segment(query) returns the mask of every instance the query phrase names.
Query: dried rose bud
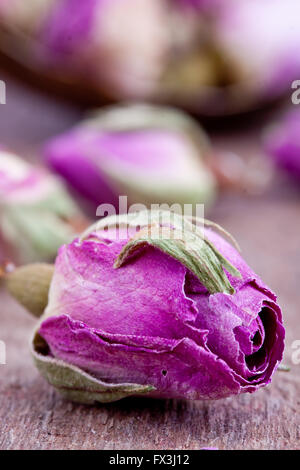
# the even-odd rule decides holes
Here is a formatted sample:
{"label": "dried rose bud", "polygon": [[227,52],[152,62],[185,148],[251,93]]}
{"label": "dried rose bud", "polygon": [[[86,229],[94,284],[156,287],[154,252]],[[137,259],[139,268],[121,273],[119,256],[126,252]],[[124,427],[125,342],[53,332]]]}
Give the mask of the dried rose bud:
{"label": "dried rose bud", "polygon": [[[118,96],[145,96],[151,93],[162,70],[169,43],[168,10],[165,0],[45,0],[37,2],[36,0],[14,0],[10,3],[6,1],[0,7],[0,17],[5,29],[11,33],[19,47],[13,54],[15,56],[19,54],[35,67],[39,65],[51,74],[55,70],[63,77],[67,77],[67,82],[78,79],[85,87],[87,80],[99,90],[104,88],[109,95]],[[11,46],[6,48],[8,53]]]}
{"label": "dried rose bud", "polygon": [[[103,86],[107,94],[120,97],[144,97],[151,94],[162,71],[169,44],[168,21],[168,10],[164,1],[160,0],[84,0],[66,0],[62,2],[57,2],[43,26],[42,42],[49,60],[53,63],[64,63],[65,59],[76,72],[86,81],[86,72],[83,67],[84,63],[91,71],[91,81],[97,86]],[[74,19],[66,23],[66,18]]]}
{"label": "dried rose bud", "polygon": [[25,2],[22,0],[1,0],[0,5],[0,19],[4,24],[17,30],[21,33],[34,34],[38,34],[40,27],[42,21],[46,19],[55,0],[28,0]]}
{"label": "dried rose bud", "polygon": [[298,22],[300,7],[298,0],[163,0],[43,0],[8,0],[0,2],[0,33],[5,35],[0,45],[4,52],[28,67],[43,75],[47,74],[74,89],[76,96],[92,90],[92,97],[115,99],[148,99],[180,106],[195,112],[211,115],[231,114],[255,108],[288,92],[291,83],[300,72],[300,61],[298,52],[300,45]]}
{"label": "dried rose bud", "polygon": [[59,247],[73,238],[78,233],[78,229],[82,229],[88,223],[81,215],[78,209],[69,197],[60,181],[40,168],[35,167],[6,151],[0,150],[0,237],[5,247],[2,257],[9,258],[13,257],[17,262],[25,262],[37,260],[49,260],[53,259]]}
{"label": "dried rose bud", "polygon": [[[61,248],[57,257],[48,297],[45,286],[53,272],[52,266],[29,265],[6,276],[6,283],[11,293],[37,315],[42,314],[44,305],[48,304],[35,331],[32,343],[32,352],[36,365],[44,377],[66,397],[75,401],[86,403],[114,401],[129,395],[146,394],[153,397],[199,399],[216,399],[246,392],[252,392],[268,384],[282,357],[284,346],[284,332],[280,307],[276,302],[276,296],[247,265],[236,250],[216,232],[217,225],[205,221],[202,227],[198,222],[169,212],[145,212],[107,218],[90,228],[79,238]],[[39,293],[37,281],[42,279],[42,271],[45,279]],[[30,292],[29,278],[33,280],[34,294]]]}
{"label": "dried rose bud", "polygon": [[118,195],[127,195],[130,203],[143,203],[148,205],[154,203],[208,203],[214,198],[216,185],[214,177],[207,165],[211,151],[207,137],[199,126],[188,116],[175,110],[147,105],[128,105],[111,107],[99,112],[92,118],[82,123],[70,131],[50,141],[44,150],[48,164],[62,176],[77,190],[97,207],[101,203],[116,203]]}
{"label": "dried rose bud", "polygon": [[[177,105],[183,106],[195,112],[199,111],[209,115],[229,114],[251,110],[288,93],[292,82],[300,73],[300,60],[298,52],[300,45],[298,22],[300,7],[298,0],[240,0],[215,0],[211,2],[203,0],[178,0],[182,11],[189,23],[190,35],[189,44],[177,45],[177,54],[173,54],[173,59],[167,64],[161,85],[161,96]],[[193,23],[192,11],[199,23]]]}
{"label": "dried rose bud", "polygon": [[[300,60],[298,52],[300,44],[299,28],[297,27],[300,8],[299,0],[287,0],[283,2],[279,0],[243,0],[239,2],[232,0],[222,0],[220,10],[224,9],[216,25],[216,38],[227,57],[232,63],[236,63],[240,73],[240,81],[245,93],[245,101],[251,97],[258,99],[267,99],[276,97],[289,92],[291,83],[300,70]],[[249,97],[247,99],[247,89]]]}
{"label": "dried rose bud", "polygon": [[270,155],[277,166],[285,170],[297,179],[300,180],[300,113],[297,109],[287,113],[278,123],[271,126],[265,133],[264,140],[266,151]]}

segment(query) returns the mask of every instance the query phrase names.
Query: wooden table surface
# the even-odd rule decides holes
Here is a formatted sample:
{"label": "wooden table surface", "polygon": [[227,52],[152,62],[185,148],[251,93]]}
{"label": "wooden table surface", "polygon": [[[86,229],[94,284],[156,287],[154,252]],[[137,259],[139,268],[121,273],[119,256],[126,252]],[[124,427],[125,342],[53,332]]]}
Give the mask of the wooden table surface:
{"label": "wooden table surface", "polygon": [[[244,194],[223,194],[209,216],[234,234],[241,246],[244,257],[278,295],[283,310],[287,332],[285,356],[284,362],[292,367],[289,373],[277,372],[271,385],[255,393],[213,402],[194,402],[171,400],[166,401],[131,398],[112,404],[92,407],[73,404],[65,401],[41,378],[33,366],[28,349],[28,338],[35,322],[0,288],[0,339],[7,344],[7,365],[0,365],[0,449],[198,449],[211,446],[221,449],[295,449],[300,447],[300,365],[292,365],[292,342],[300,338],[300,190],[282,176],[275,176],[265,193],[251,196]],[[17,82],[3,72],[0,77],[6,81],[7,91],[7,105],[0,105],[0,141],[27,155],[37,151],[39,146],[44,139],[67,128],[80,118],[82,110],[73,105],[43,94]],[[246,158],[261,153],[258,143],[262,121],[238,127],[233,123],[228,129],[215,131],[214,140],[217,146],[240,152]]]}

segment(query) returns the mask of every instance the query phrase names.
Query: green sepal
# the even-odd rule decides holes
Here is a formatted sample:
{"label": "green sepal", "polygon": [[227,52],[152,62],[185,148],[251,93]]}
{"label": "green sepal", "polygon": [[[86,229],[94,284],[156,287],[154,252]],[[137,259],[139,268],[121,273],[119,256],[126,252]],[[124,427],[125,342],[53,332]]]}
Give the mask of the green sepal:
{"label": "green sepal", "polygon": [[155,390],[155,386],[147,385],[132,384],[128,383],[114,384],[104,382],[94,377],[86,372],[75,366],[68,364],[49,355],[49,349],[46,342],[41,337],[36,330],[33,337],[31,345],[31,350],[35,365],[41,374],[47,381],[51,385],[65,398],[75,402],[84,404],[107,403],[112,402],[134,395],[146,394]]}
{"label": "green sepal", "polygon": [[22,266],[15,268],[10,272],[6,273],[3,277],[6,288],[11,295],[30,313],[34,316],[38,318],[42,316],[48,303],[48,298],[51,281],[54,273],[54,265],[42,263],[36,263],[28,265]]}
{"label": "green sepal", "polygon": [[120,268],[126,261],[130,257],[138,250],[145,245],[150,245],[155,247],[178,261],[192,272],[207,289],[210,294],[221,292],[231,294],[235,292],[223,269],[224,268],[234,276],[240,276],[239,271],[230,264],[209,241],[200,237],[196,236],[192,238],[183,232],[174,232],[175,239],[161,239],[155,236],[155,230],[152,229],[150,235],[143,231],[139,231],[139,237],[129,241],[123,249],[116,260],[114,266],[116,268]]}
{"label": "green sepal", "polygon": [[[191,271],[207,289],[212,294],[219,292],[233,294],[235,291],[226,274],[224,269],[233,276],[240,278],[241,274],[217,249],[205,236],[199,225],[212,227],[226,233],[221,227],[203,219],[188,217],[166,211],[142,211],[137,213],[109,217],[100,221],[88,229],[81,237],[82,240],[89,234],[95,231],[111,227],[138,227],[138,231],[126,244],[116,259],[114,267],[119,269],[131,257],[147,245],[153,246],[177,260]],[[167,229],[170,236],[164,236]]]}
{"label": "green sepal", "polygon": [[69,221],[80,214],[79,210],[61,185],[54,181],[48,196],[37,202],[9,204],[5,205],[1,208],[1,228],[5,236],[10,243],[18,248],[22,263],[44,259],[48,260],[55,256],[60,246],[71,241],[75,235],[75,231]]}

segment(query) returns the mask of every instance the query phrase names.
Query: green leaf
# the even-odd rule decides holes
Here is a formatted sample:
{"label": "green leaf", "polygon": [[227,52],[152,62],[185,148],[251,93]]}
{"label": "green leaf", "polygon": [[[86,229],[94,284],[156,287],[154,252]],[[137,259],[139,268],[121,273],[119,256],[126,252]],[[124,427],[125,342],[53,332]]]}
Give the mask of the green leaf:
{"label": "green leaf", "polygon": [[114,267],[119,269],[130,258],[147,245],[153,246],[177,260],[191,271],[208,290],[211,294],[221,292],[231,294],[235,292],[224,270],[225,268],[232,276],[241,277],[240,273],[217,249],[204,235],[202,228],[206,226],[212,227],[226,233],[221,227],[203,219],[188,217],[167,211],[140,211],[142,212],[109,217],[101,220],[88,229],[82,236],[81,241],[95,231],[111,228],[125,227],[136,229],[133,235],[120,253],[115,262]]}

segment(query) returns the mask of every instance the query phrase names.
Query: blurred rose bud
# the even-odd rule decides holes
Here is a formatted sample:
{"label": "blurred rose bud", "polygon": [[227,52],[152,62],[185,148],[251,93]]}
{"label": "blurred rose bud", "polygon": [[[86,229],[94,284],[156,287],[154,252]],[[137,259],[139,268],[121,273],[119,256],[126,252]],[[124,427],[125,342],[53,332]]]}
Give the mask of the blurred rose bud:
{"label": "blurred rose bud", "polygon": [[9,26],[21,33],[35,34],[38,33],[42,21],[46,19],[52,6],[56,0],[29,0],[25,1],[21,0],[0,0],[0,19]]}
{"label": "blurred rose bud", "polygon": [[[300,3],[296,0],[240,0],[217,0],[209,2],[181,0],[184,7],[191,4],[201,6],[198,18],[204,20],[194,27],[194,34],[190,36],[190,44],[170,62],[166,69],[163,83],[165,96],[174,103],[188,108],[194,111],[200,110],[206,114],[225,114],[251,110],[269,101],[289,93],[292,81],[300,74],[300,57],[298,53],[300,46],[300,34],[298,24],[300,12]],[[191,9],[184,8],[185,15],[189,18],[192,29]]]}
{"label": "blurred rose bud", "polygon": [[75,205],[71,200],[60,182],[43,170],[32,166],[7,151],[1,150],[0,158],[0,237],[2,244],[2,258],[12,258],[18,262],[26,262],[36,260],[53,260],[59,247],[73,238],[79,229],[83,229],[86,222]]}
{"label": "blurred rose bud", "polygon": [[296,0],[287,0],[283,2],[279,0],[243,0],[239,2],[225,0],[223,10],[217,23],[216,33],[220,46],[233,64],[237,64],[240,76],[238,78],[243,85],[245,94],[244,98],[246,102],[251,95],[257,99],[267,99],[277,97],[284,93],[289,93],[291,83],[300,71],[300,57],[298,53],[300,45],[300,31],[297,25],[300,12],[300,3]]}
{"label": "blurred rose bud", "polygon": [[119,195],[127,195],[130,203],[143,203],[147,205],[154,203],[209,203],[215,195],[215,179],[207,165],[211,151],[207,137],[197,123],[183,113],[175,110],[147,105],[126,105],[106,108],[70,131],[52,140],[46,145],[45,153],[48,164],[62,176],[76,189],[93,203],[95,208],[101,203],[117,204]]}
{"label": "blurred rose bud", "polygon": [[[167,51],[169,46],[168,10],[165,0],[47,0],[40,2],[27,0],[28,8],[25,8],[23,0],[14,0],[11,6],[7,3],[0,7],[0,18],[5,29],[9,30],[17,39],[16,45],[18,49],[14,55],[27,56],[27,60],[38,63],[51,74],[54,70],[69,83],[72,76],[84,86],[92,85],[110,96],[148,96],[153,90],[161,73]],[[25,39],[25,45],[20,42]]]}
{"label": "blurred rose bud", "polygon": [[[60,249],[53,272],[53,266],[32,265],[19,269],[7,276],[6,283],[11,293],[38,316],[46,309],[36,329],[32,345],[32,351],[36,364],[43,376],[67,398],[86,403],[114,401],[129,395],[147,394],[153,397],[199,399],[218,399],[245,392],[252,392],[268,384],[283,355],[284,339],[281,311],[276,301],[276,297],[247,265],[236,250],[215,231],[221,228],[204,221],[201,227],[190,220],[169,212],[144,212],[107,218],[90,228],[78,239]],[[24,295],[24,278],[35,280],[35,294],[28,292]],[[52,276],[48,298],[45,286]],[[38,278],[45,281],[39,291]],[[129,227],[135,234],[128,235]]]}
{"label": "blurred rose bud", "polygon": [[264,141],[266,150],[278,167],[283,169],[299,180],[300,178],[300,111],[296,109],[295,110],[288,112],[278,123],[273,125],[266,130],[264,137]]}
{"label": "blurred rose bud", "polygon": [[300,6],[299,0],[175,0],[45,0],[41,2],[33,1],[14,0],[0,4],[0,32],[9,34],[0,43],[0,47],[7,53],[24,64],[54,76],[67,84],[83,91],[93,91],[94,99],[105,96],[110,99],[139,98],[177,105],[194,112],[212,115],[236,113],[255,108],[288,92],[291,83],[300,71],[300,35],[298,25]]}
{"label": "blurred rose bud", "polygon": [[[69,65],[74,67],[85,81],[88,70],[93,82],[97,85],[102,82],[108,94],[113,95],[138,97],[150,95],[161,72],[168,46],[167,9],[164,1],[158,0],[84,0],[65,0],[56,4],[44,25],[41,39],[50,60],[55,63],[69,61]],[[83,68],[84,63],[87,68]]]}

